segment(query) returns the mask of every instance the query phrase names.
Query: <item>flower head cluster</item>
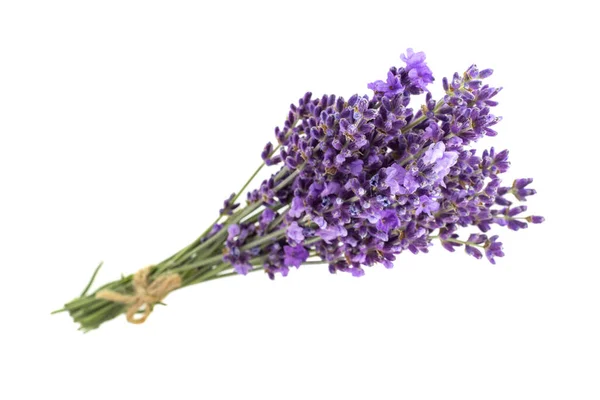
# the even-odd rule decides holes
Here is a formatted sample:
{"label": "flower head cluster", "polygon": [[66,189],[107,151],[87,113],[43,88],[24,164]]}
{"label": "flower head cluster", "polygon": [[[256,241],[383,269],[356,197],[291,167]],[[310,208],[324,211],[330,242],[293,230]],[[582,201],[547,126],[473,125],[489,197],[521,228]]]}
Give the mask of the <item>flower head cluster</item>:
{"label": "flower head cluster", "polygon": [[[542,222],[544,217],[525,214],[528,208],[521,203],[536,192],[530,186],[532,179],[517,179],[510,185],[503,184],[501,177],[509,168],[508,151],[491,148],[480,153],[471,147],[473,143],[486,136],[497,136],[495,125],[501,120],[491,112],[497,104],[495,99],[500,90],[483,82],[493,73],[491,69],[479,70],[474,64],[462,74],[442,79],[443,97],[436,101],[428,88],[434,79],[424,53],[410,49],[400,57],[404,66],[390,68],[384,80],[376,80],[366,86],[374,92],[370,96],[356,94],[346,98],[330,95],[315,98],[308,92],[296,104],[292,104],[283,127],[274,129],[277,145],[268,143],[260,154],[263,162],[241,189],[225,200],[216,221],[195,241],[176,254],[153,267],[144,269],[144,279],[125,278],[107,285],[110,299],[101,295],[105,290],[89,295],[85,294],[64,306],[85,331],[93,329],[124,311],[130,316],[138,311],[139,301],[124,307],[119,299],[130,296],[122,293],[137,293],[152,274],[151,287],[162,281],[165,291],[156,297],[162,299],[170,290],[234,274],[245,275],[253,271],[264,270],[272,280],[276,275],[287,276],[291,268],[311,264],[327,264],[331,273],[346,272],[357,278],[365,274],[365,267],[381,264],[390,269],[397,255],[407,250],[412,253],[426,253],[435,242],[452,253],[459,247],[478,260],[485,256],[492,264],[505,255],[498,235],[490,233],[493,228],[502,227],[517,231]],[[248,193],[244,206],[236,201],[265,165],[277,170],[256,189]],[[153,299],[142,305],[146,318],[154,303]],[[415,95],[421,95],[418,107],[410,107]]]}
{"label": "flower head cluster", "polygon": [[[390,269],[397,255],[406,250],[413,253],[426,252],[436,239],[450,252],[462,246],[468,254],[480,259],[485,255],[491,262],[504,255],[497,235],[487,236],[493,224],[515,230],[522,229],[529,223],[542,223],[543,217],[521,216],[527,207],[513,204],[512,199],[522,201],[536,192],[529,188],[530,179],[517,179],[511,187],[503,186],[499,176],[509,168],[508,151],[485,150],[480,155],[468,145],[486,136],[496,136],[494,125],[501,119],[491,113],[500,88],[493,88],[482,81],[493,73],[490,69],[479,70],[473,64],[464,74],[442,79],[445,96],[437,102],[426,88],[434,79],[423,54],[409,49],[401,58],[406,66],[389,68],[386,79],[367,84],[374,96],[354,95],[347,99],[331,95],[314,98],[308,93],[292,106],[283,127],[275,130],[279,147],[267,144],[261,156],[267,165],[280,165],[280,169],[247,196],[249,204],[257,206],[256,215],[229,227],[224,260],[231,263],[237,272],[245,274],[255,266],[265,269],[272,278],[277,273],[287,275],[290,267],[298,267],[307,261],[328,263],[330,272],[344,271],[356,276],[364,275],[364,267],[380,263]],[[415,111],[410,105],[412,95],[425,93],[425,103]],[[469,227],[478,230],[461,240],[458,229]],[[233,210],[236,206],[226,203],[225,210]]]}

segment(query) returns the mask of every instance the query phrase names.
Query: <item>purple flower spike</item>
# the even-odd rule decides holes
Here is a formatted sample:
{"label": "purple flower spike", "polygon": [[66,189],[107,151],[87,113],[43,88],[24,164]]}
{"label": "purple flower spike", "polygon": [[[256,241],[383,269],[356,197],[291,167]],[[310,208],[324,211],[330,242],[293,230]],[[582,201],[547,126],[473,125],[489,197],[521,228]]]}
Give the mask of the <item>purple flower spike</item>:
{"label": "purple flower spike", "polygon": [[302,243],[305,237],[304,238],[303,232],[303,228],[298,225],[298,223],[294,221],[288,226],[287,231],[287,236],[290,241],[294,243]]}
{"label": "purple flower spike", "polygon": [[477,259],[481,259],[483,255],[481,251],[475,247],[467,245],[465,247],[465,251],[467,254],[472,256],[476,258]]}
{"label": "purple flower spike", "polygon": [[321,196],[326,196],[331,194],[335,194],[339,193],[341,185],[337,182],[329,182],[325,184],[325,189],[321,192]]}
{"label": "purple flower spike", "polygon": [[430,145],[428,149],[422,157],[422,161],[426,164],[431,164],[443,158],[445,151],[445,145],[443,142],[439,142]]}
{"label": "purple flower spike", "polygon": [[262,213],[260,218],[259,220],[262,225],[266,225],[273,221],[276,215],[274,211],[269,208],[266,208]]}
{"label": "purple flower spike", "polygon": [[272,210],[270,208],[266,208],[262,213],[259,219],[259,222],[258,231],[264,233],[268,228],[270,223],[275,219],[276,215],[276,213]]}
{"label": "purple flower spike", "polygon": [[523,179],[516,179],[513,183],[512,192],[516,198],[520,201],[527,201],[526,197],[536,194],[535,189],[526,188],[529,184],[533,182],[533,178],[527,178]]}
{"label": "purple flower spike", "polygon": [[361,160],[358,160],[351,162],[348,164],[350,172],[353,176],[358,176],[363,169],[363,164],[365,163]]}
{"label": "purple flower spike", "polygon": [[523,178],[521,179],[516,179],[513,184],[513,187],[517,189],[522,189],[527,186],[534,181],[533,180],[532,178]]}
{"label": "purple flower spike", "polygon": [[326,220],[322,217],[320,216],[318,216],[314,218],[313,221],[318,227],[322,229],[326,228],[327,224]]}
{"label": "purple flower spike", "polygon": [[479,72],[479,76],[477,76],[481,79],[487,78],[493,74],[493,69],[484,69]]}
{"label": "purple flower spike", "polygon": [[399,220],[397,215],[394,210],[383,210],[379,215],[379,219],[376,225],[378,230],[384,232],[388,232],[396,228],[399,224]]}
{"label": "purple flower spike", "polygon": [[329,226],[323,229],[320,229],[315,233],[319,236],[325,241],[329,243],[339,237],[343,237],[347,236],[347,230],[342,226]]}
{"label": "purple flower spike", "polygon": [[228,240],[230,241],[240,234],[241,230],[239,225],[237,224],[233,224],[228,227]]}
{"label": "purple flower spike", "polygon": [[382,92],[385,97],[392,97],[397,94],[401,92],[404,88],[401,83],[399,78],[393,73],[389,70],[387,80],[386,82],[379,80],[368,84],[368,88],[376,92]]}
{"label": "purple flower spike", "polygon": [[235,196],[235,193],[233,193],[224,201],[223,206],[223,208],[219,210],[219,214],[222,215],[231,215],[236,208],[241,204],[237,203],[233,203],[233,200]]}
{"label": "purple flower spike", "polygon": [[415,215],[418,215],[424,212],[431,216],[433,212],[437,212],[439,209],[439,204],[436,200],[432,199],[429,196],[423,195],[419,197],[419,205],[415,211]]}
{"label": "purple flower spike", "polygon": [[305,208],[302,198],[298,197],[294,197],[292,201],[290,211],[289,209],[288,215],[289,215],[294,218],[298,218],[301,217],[303,212],[304,212]]}
{"label": "purple flower spike", "polygon": [[430,145],[428,149],[422,157],[423,162],[428,165],[433,163],[433,170],[435,178],[434,183],[445,187],[444,179],[449,172],[451,167],[458,161],[458,153],[453,151],[446,151],[445,143],[440,142]]}
{"label": "purple flower spike", "polygon": [[408,76],[414,86],[425,91],[427,85],[435,80],[434,79],[432,73],[425,61],[426,57],[424,52],[419,52],[415,53],[411,47],[407,51],[406,55],[403,54],[399,57],[407,64],[406,69],[408,72]]}
{"label": "purple flower spike", "polygon": [[397,164],[391,164],[393,165],[385,169],[386,177],[384,184],[390,188],[391,195],[398,194],[405,194],[414,193],[418,186],[412,176],[407,174],[404,168]]}
{"label": "purple flower spike", "polygon": [[485,246],[485,252],[486,256],[491,263],[495,264],[494,257],[503,257],[504,255],[502,248],[502,242],[497,242],[498,236],[496,235],[491,237],[490,237],[488,241]]}
{"label": "purple flower spike", "polygon": [[284,261],[284,265],[289,267],[290,266],[298,267],[308,258],[309,254],[307,250],[301,244],[296,246],[284,246],[284,252],[285,256]]}
{"label": "purple flower spike", "polygon": [[528,218],[527,216],[527,221],[534,224],[539,224],[544,222],[545,220],[546,219],[542,216],[529,216]]}
{"label": "purple flower spike", "polygon": [[[484,83],[493,71],[472,65],[463,73],[457,73],[441,80],[445,95],[437,100],[427,88],[434,79],[424,53],[409,49],[400,57],[406,65],[388,68],[385,79],[367,84],[375,92],[371,97],[356,94],[347,98],[331,95],[314,98],[308,93],[291,106],[283,126],[275,129],[278,150],[268,143],[261,155],[267,164],[279,162],[279,169],[247,196],[250,205],[261,203],[270,209],[250,214],[242,219],[228,236],[225,261],[242,265],[250,260],[265,259],[263,267],[269,276],[285,275],[288,267],[301,265],[310,254],[320,258],[333,272],[340,271],[362,276],[364,267],[379,264],[391,269],[396,255],[407,250],[413,253],[427,252],[437,237],[448,252],[462,246],[467,254],[478,259],[485,255],[492,262],[503,254],[499,237],[486,234],[497,228],[520,230],[544,220],[541,216],[527,216],[521,202],[536,192],[528,186],[532,179],[518,179],[511,185],[502,184],[502,176],[510,166],[508,150],[497,151],[492,147],[479,152],[471,146],[484,136],[496,136],[495,126],[502,118],[493,114],[501,88]],[[457,230],[472,227],[480,230],[463,241]],[[413,101],[413,96],[424,92],[426,98]]]}
{"label": "purple flower spike", "polygon": [[239,274],[243,275],[247,275],[250,270],[252,269],[252,265],[248,263],[235,263],[234,261],[233,266],[235,271]]}

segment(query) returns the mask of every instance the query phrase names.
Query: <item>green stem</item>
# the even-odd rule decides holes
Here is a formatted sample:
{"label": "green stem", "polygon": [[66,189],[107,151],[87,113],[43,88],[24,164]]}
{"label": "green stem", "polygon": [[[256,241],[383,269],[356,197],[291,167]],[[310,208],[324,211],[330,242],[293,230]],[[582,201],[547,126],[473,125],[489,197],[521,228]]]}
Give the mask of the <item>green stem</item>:
{"label": "green stem", "polygon": [[277,227],[282,222],[290,208],[289,206],[286,210],[282,211],[280,215],[273,221],[268,225],[270,226]]}
{"label": "green stem", "polygon": [[[427,117],[424,113],[421,117],[415,119],[410,123],[401,129],[401,133],[405,133],[409,131],[423,122],[427,119]],[[440,110],[443,104],[445,104],[443,100],[439,100],[434,108],[434,113]]]}
{"label": "green stem", "polygon": [[[262,205],[262,201],[249,205],[230,217],[225,225],[216,233],[205,241],[198,244],[194,247],[187,251],[187,257],[200,252],[215,243],[220,244],[227,234],[227,227],[240,221],[244,217]],[[169,262],[160,266],[157,270],[154,276],[155,277],[170,269],[177,269],[180,264]]]}
{"label": "green stem", "polygon": [[277,173],[274,178],[273,178],[275,182],[280,179],[283,175],[289,171],[289,169],[284,165]]}
{"label": "green stem", "polygon": [[299,167],[278,185],[274,188],[273,187],[273,192],[277,192],[279,190],[283,189],[289,183],[292,181],[300,174],[302,165],[301,167],[300,165]]}
{"label": "green stem", "polygon": [[[265,203],[261,200],[240,209],[228,216],[221,229],[212,236],[207,238],[209,233],[224,215],[221,215],[193,242],[172,256],[162,261],[152,268],[150,279],[155,279],[165,272],[170,271],[180,274],[183,280],[181,288],[205,281],[238,274],[232,270],[232,264],[222,261],[222,255],[217,253],[220,249],[227,235],[228,227],[239,222],[243,221],[256,223],[260,217],[260,209]],[[95,293],[102,289],[108,289],[123,293],[133,293],[133,274],[106,284],[92,294],[88,294],[100,267],[98,266],[80,297],[66,304],[63,309],[57,311],[68,311],[84,332],[97,328],[103,323],[123,313],[127,306],[119,303],[115,303],[95,298]],[[300,174],[302,165],[292,172],[285,165],[276,177],[281,178],[288,174],[281,182],[277,182],[272,191],[276,192],[286,187]],[[261,245],[285,236],[286,229],[282,228],[243,246],[244,250]],[[237,200],[264,167],[265,163],[262,163],[232,199],[232,203]],[[269,257],[264,255],[254,258],[249,261],[254,267],[250,272],[264,270],[263,264]],[[287,210],[284,210],[276,220],[279,224],[284,220]],[[282,203],[270,207],[275,211],[285,207]],[[313,238],[306,243],[312,243],[321,239]],[[279,144],[270,155],[280,148]]]}
{"label": "green stem", "polygon": [[[233,271],[234,272],[230,272],[207,278],[202,282],[204,282],[220,278],[232,276],[239,276],[239,274],[237,272]],[[249,273],[260,271],[265,269],[261,266],[258,266],[258,267],[251,270],[247,273]]]}
{"label": "green stem", "polygon": [[261,244],[269,242],[274,239],[280,238],[285,236],[287,228],[283,228],[266,235],[265,235],[256,240],[252,242],[248,243],[241,247],[241,250],[247,250],[257,246]]}
{"label": "green stem", "polygon": [[316,265],[325,264],[329,264],[329,262],[328,261],[320,260],[315,260],[313,261],[306,261],[301,265]]}
{"label": "green stem", "polygon": [[86,295],[94,281],[99,271],[103,264],[101,261],[94,271],[92,276],[90,280],[80,296],[80,297],[84,297]]}
{"label": "green stem", "polygon": [[[260,212],[253,215],[247,219],[245,219],[241,222],[246,223],[257,223],[261,215],[261,213]],[[279,203],[279,204],[274,205],[264,208],[270,208],[271,210],[276,212],[285,207],[285,205]],[[274,226],[278,226],[272,223],[270,225]]]}
{"label": "green stem", "polygon": [[[189,253],[189,250],[197,246],[201,241],[212,229],[219,221],[224,215],[220,214],[199,237],[193,242],[189,245],[173,256],[162,262],[165,263],[170,261],[170,265],[174,264]],[[241,189],[237,191],[234,197],[230,202],[234,205],[236,201],[246,189],[262,169],[265,165],[265,162],[263,161],[254,172],[250,177],[244,184]],[[279,144],[270,152],[269,157],[273,155],[281,146],[281,144]],[[165,269],[158,271],[161,272]]]}
{"label": "green stem", "polygon": [[232,267],[230,263],[220,263],[222,264],[217,264],[214,268],[206,272],[201,273],[196,277],[189,281],[183,283],[182,287],[186,287],[202,282],[208,278],[214,276],[223,271]]}
{"label": "green stem", "polygon": [[458,239],[451,238],[445,239],[443,239],[438,236],[428,236],[429,240],[430,239],[438,238],[441,241],[443,241],[455,243],[474,247],[484,248],[486,248],[482,245],[467,241],[463,241]]}
{"label": "green stem", "polygon": [[322,241],[321,237],[315,236],[317,237],[314,237],[305,241],[304,244],[304,245],[308,245]]}
{"label": "green stem", "polygon": [[182,272],[194,269],[200,267],[204,266],[213,265],[222,261],[223,256],[222,255],[218,255],[208,258],[199,260],[199,261],[186,264],[174,270],[174,271],[179,273]]}
{"label": "green stem", "polygon": [[[265,162],[263,161],[251,176],[237,193],[231,202],[234,203],[245,190],[249,185],[252,181],[262,169],[265,165]],[[282,145],[278,144],[271,152],[269,155],[269,157],[275,153],[280,147]]]}

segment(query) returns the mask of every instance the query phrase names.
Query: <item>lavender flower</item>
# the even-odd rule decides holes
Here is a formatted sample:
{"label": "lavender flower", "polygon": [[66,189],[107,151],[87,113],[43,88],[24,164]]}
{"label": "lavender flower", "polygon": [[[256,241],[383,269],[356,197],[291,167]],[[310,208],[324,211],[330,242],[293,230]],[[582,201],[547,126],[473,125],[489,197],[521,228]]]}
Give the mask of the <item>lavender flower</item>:
{"label": "lavender flower", "polygon": [[391,209],[387,209],[382,211],[379,215],[379,219],[376,224],[377,229],[383,232],[387,232],[396,228],[399,224],[399,219],[395,210]]}
{"label": "lavender flower", "polygon": [[321,229],[316,232],[318,236],[322,238],[325,242],[330,243],[338,238],[342,237],[346,237],[348,233],[344,227],[340,226],[330,225],[331,226]]}
{"label": "lavender flower", "polygon": [[298,267],[308,258],[309,254],[307,250],[301,245],[295,246],[284,246],[284,255],[285,253],[284,262],[285,266],[291,266]]}
{"label": "lavender flower", "polygon": [[438,211],[440,206],[438,201],[426,195],[419,196],[419,204],[414,212],[416,216],[424,212],[427,213],[431,217],[433,213]]}
{"label": "lavender flower", "polygon": [[399,57],[407,64],[406,69],[412,84],[421,89],[425,89],[428,84],[433,82],[434,79],[431,71],[425,62],[426,57],[424,52],[419,52],[415,53],[411,47],[407,51],[406,55],[403,54]]}
{"label": "lavender flower", "polygon": [[289,240],[293,243],[302,243],[302,242],[305,238],[303,234],[303,229],[299,226],[297,222],[293,222],[288,226],[287,231],[287,236]]}
{"label": "lavender flower", "polygon": [[[390,67],[386,81],[378,80],[367,85],[375,92],[373,98],[355,95],[346,100],[335,96],[325,96],[315,100],[309,92],[292,108],[284,127],[275,130],[282,147],[279,155],[288,165],[275,175],[280,183],[290,178],[292,171],[301,171],[286,189],[274,190],[278,183],[272,178],[265,181],[250,199],[268,198],[276,203],[291,205],[282,224],[287,224],[284,256],[279,257],[281,265],[297,265],[297,259],[290,252],[300,246],[329,264],[330,272],[344,271],[357,276],[364,273],[363,267],[379,263],[389,267],[396,254],[406,250],[416,253],[427,251],[434,237],[439,237],[443,247],[451,251],[463,246],[468,254],[481,259],[485,253],[490,261],[503,255],[496,235],[489,238],[484,234],[472,235],[464,242],[456,232],[458,227],[476,227],[486,233],[494,225],[505,226],[513,230],[526,228],[528,222],[542,222],[539,216],[520,217],[524,207],[513,207],[506,195],[511,194],[519,201],[536,192],[526,187],[531,180],[516,180],[512,187],[503,187],[499,176],[509,168],[508,151],[484,150],[481,156],[467,146],[485,136],[494,136],[498,133],[491,128],[501,120],[490,112],[497,103],[493,98],[501,91],[481,82],[493,73],[490,69],[479,70],[474,64],[463,74],[442,81],[446,96],[436,102],[428,92],[425,104],[416,113],[409,107],[411,95],[422,92],[434,78],[425,61],[425,54],[409,49],[401,58],[407,65],[403,68]],[[278,264],[271,255],[270,263]]]}
{"label": "lavender flower", "polygon": [[392,71],[389,70],[387,80],[386,82],[379,80],[372,83],[368,84],[368,88],[372,90],[377,92],[381,92],[387,97],[392,97],[401,92],[404,88],[399,79]]}
{"label": "lavender flower", "polygon": [[231,215],[236,208],[239,207],[239,203],[234,203],[234,198],[235,200],[237,194],[233,193],[224,201],[223,206],[223,208],[219,210],[219,215]]}
{"label": "lavender flower", "polygon": [[229,226],[227,233],[227,239],[225,245],[225,253],[223,260],[231,264],[236,272],[240,274],[245,275],[253,268],[249,261],[250,259],[250,254],[240,249],[248,237],[252,228],[235,224]]}
{"label": "lavender flower", "polygon": [[503,257],[504,255],[502,248],[502,243],[497,242],[498,236],[494,235],[495,236],[490,237],[485,246],[485,250],[486,256],[491,263],[495,265],[495,257]]}
{"label": "lavender flower", "polygon": [[[288,276],[289,268],[323,262],[331,273],[343,272],[358,277],[365,273],[365,268],[378,264],[391,268],[397,255],[403,252],[424,253],[437,241],[450,253],[462,247],[467,254],[480,260],[484,255],[492,263],[504,255],[498,235],[488,236],[488,232],[498,227],[519,230],[544,221],[542,216],[526,215],[527,207],[518,204],[537,192],[529,186],[533,179],[517,179],[509,186],[503,186],[501,176],[509,169],[508,151],[485,150],[480,153],[470,146],[485,136],[497,136],[495,125],[502,120],[492,113],[500,89],[483,82],[492,75],[492,70],[471,66],[463,73],[442,79],[443,97],[436,100],[426,87],[434,80],[423,53],[409,49],[401,57],[406,66],[389,68],[386,79],[367,84],[373,96],[356,94],[346,98],[330,95],[314,98],[309,92],[291,106],[283,125],[275,129],[277,148],[268,142],[260,155],[265,166],[279,165],[258,187],[247,194],[247,204],[242,208],[235,202],[253,178],[236,194],[229,196],[220,212],[220,218],[196,242],[158,266],[158,275],[167,272],[181,274],[185,285],[227,275],[231,270],[243,275],[262,268],[272,280],[276,275]],[[412,96],[425,92],[424,104],[413,105]],[[464,228],[480,230],[461,240],[460,232]],[[135,288],[116,285],[121,291],[133,293]],[[89,307],[101,308],[106,305],[89,301]]]}
{"label": "lavender flower", "polygon": [[421,160],[426,164],[432,164],[432,171],[435,177],[434,183],[445,186],[444,179],[449,172],[451,167],[455,164],[458,158],[458,153],[453,151],[445,151],[445,144],[441,142],[430,145],[428,149],[423,156]]}

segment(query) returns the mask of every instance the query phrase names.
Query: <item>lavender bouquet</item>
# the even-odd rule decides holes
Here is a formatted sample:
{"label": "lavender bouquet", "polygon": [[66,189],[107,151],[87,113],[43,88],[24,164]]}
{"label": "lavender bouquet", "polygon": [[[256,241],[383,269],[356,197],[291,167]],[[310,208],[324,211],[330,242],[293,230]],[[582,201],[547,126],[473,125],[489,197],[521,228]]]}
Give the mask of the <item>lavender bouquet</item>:
{"label": "lavender bouquet", "polygon": [[[482,82],[493,73],[491,69],[479,70],[474,64],[464,72],[442,80],[445,97],[436,101],[426,87],[435,80],[423,54],[409,49],[401,58],[406,66],[390,68],[385,81],[379,80],[368,84],[373,96],[354,95],[346,99],[331,94],[316,98],[307,92],[290,110],[283,127],[274,129],[278,145],[267,143],[262,153],[262,163],[240,190],[226,199],[217,219],[192,243],[168,259],[101,287],[93,293],[87,294],[99,267],[81,296],[66,304],[61,311],[67,311],[85,332],[124,313],[130,323],[142,323],[159,303],[172,291],[214,279],[263,271],[270,278],[288,275],[290,268],[308,264],[326,264],[331,273],[344,272],[360,278],[365,268],[379,263],[390,269],[397,255],[406,250],[415,253],[426,252],[436,242],[452,253],[461,246],[467,254],[479,259],[485,256],[492,263],[504,254],[497,235],[487,235],[493,224],[518,230],[543,221],[541,216],[523,216],[527,206],[513,204],[514,199],[521,202],[536,191],[528,187],[533,179],[519,179],[504,187],[499,176],[509,168],[508,150],[497,152],[493,147],[479,154],[469,146],[480,138],[498,134],[492,127],[501,119],[490,112],[497,103],[493,98],[501,91]],[[237,201],[264,166],[278,166],[277,170],[247,195],[245,206]],[[411,109],[411,96],[425,93],[424,105]],[[470,228],[466,236],[457,234],[458,228]]]}

